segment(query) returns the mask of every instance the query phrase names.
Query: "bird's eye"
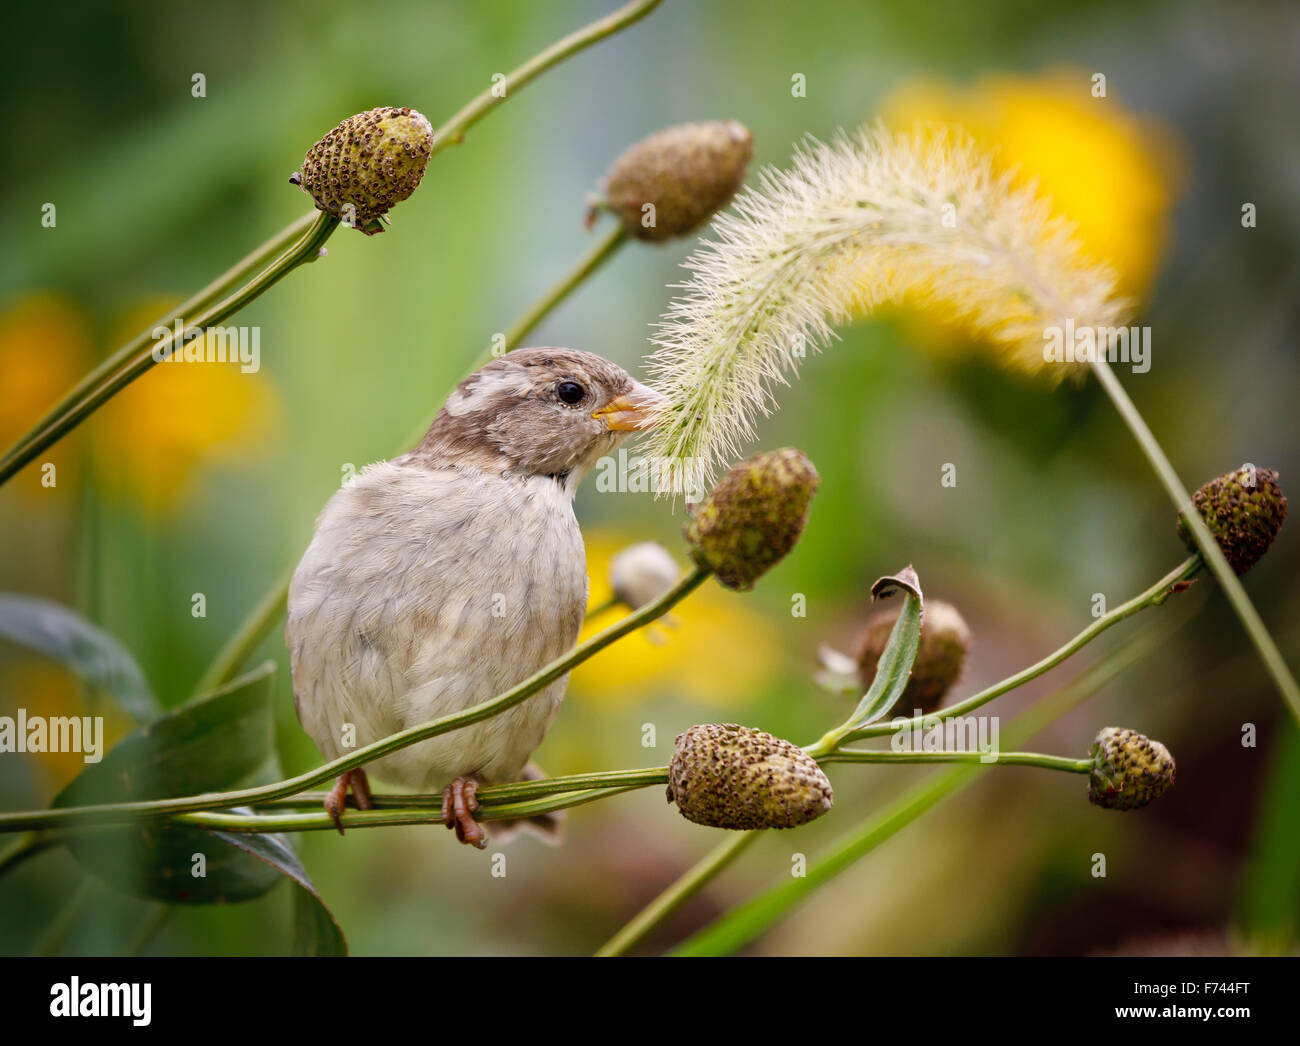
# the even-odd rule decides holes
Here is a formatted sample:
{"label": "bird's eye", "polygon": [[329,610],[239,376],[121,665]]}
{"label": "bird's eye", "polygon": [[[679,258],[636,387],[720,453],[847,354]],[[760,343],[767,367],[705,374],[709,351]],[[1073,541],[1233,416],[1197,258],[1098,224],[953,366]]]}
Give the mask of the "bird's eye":
{"label": "bird's eye", "polygon": [[560,381],[556,387],[556,394],[561,401],[571,405],[579,403],[585,396],[585,389],[575,381]]}

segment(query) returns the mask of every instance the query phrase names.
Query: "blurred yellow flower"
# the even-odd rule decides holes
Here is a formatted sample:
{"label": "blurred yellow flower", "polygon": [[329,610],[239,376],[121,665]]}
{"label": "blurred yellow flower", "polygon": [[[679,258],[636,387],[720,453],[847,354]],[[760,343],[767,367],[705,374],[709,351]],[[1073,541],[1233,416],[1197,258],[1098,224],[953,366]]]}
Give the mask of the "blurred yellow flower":
{"label": "blurred yellow flower", "polygon": [[[746,604],[746,598],[707,582],[669,612],[666,618],[623,639],[580,665],[572,674],[571,692],[576,699],[607,704],[632,704],[654,694],[677,696],[713,706],[743,704],[781,666],[782,643],[779,631],[770,621]],[[637,540],[606,532],[586,536],[588,571],[591,581],[590,606],[597,607],[612,598],[608,568],[615,554]],[[620,605],[597,614],[583,629],[583,639],[609,626],[630,611]]]}
{"label": "blurred yellow flower", "polygon": [[[1120,294],[1139,301],[1146,295],[1168,243],[1171,207],[1181,188],[1182,152],[1174,133],[1164,124],[1129,111],[1109,88],[1106,97],[1094,97],[1089,73],[1059,69],[1032,76],[1005,74],[985,77],[966,89],[927,79],[904,84],[881,104],[881,117],[887,126],[906,131],[918,125],[956,125],[969,133],[977,145],[990,151],[999,171],[1014,171],[1016,184],[1035,187],[1039,197],[1050,204],[1052,214],[1072,223],[1086,259],[1108,265],[1115,273]],[[951,334],[969,335],[951,308],[920,307],[923,317]],[[920,293],[908,305],[922,301]]]}
{"label": "blurred yellow flower", "polygon": [[[59,295],[43,292],[21,297],[0,315],[0,444],[5,450],[28,431],[90,368],[91,343],[85,318],[75,303]],[[49,491],[41,486],[41,466],[48,461],[55,465],[57,489],[72,489],[66,470],[70,460],[65,439],[24,469],[13,481],[21,491]]]}
{"label": "blurred yellow flower", "polygon": [[[180,508],[204,469],[248,460],[270,436],[279,413],[279,396],[262,370],[245,373],[238,361],[226,362],[167,362],[158,364],[111,400],[93,419],[97,468],[107,488],[131,494],[151,512],[164,513]],[[140,306],[125,317],[112,341],[118,345],[152,324],[175,305],[171,300],[156,300]],[[205,347],[216,348],[210,335]]]}

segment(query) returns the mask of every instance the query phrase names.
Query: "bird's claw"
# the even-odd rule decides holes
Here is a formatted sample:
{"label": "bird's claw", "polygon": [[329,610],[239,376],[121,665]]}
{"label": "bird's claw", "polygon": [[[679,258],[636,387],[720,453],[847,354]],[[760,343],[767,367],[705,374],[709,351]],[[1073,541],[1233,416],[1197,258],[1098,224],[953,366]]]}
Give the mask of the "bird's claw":
{"label": "bird's claw", "polygon": [[442,792],[442,823],[449,828],[454,828],[458,841],[483,850],[487,845],[487,836],[480,824],[471,816],[481,808],[476,795],[477,783],[473,778],[457,777]]}
{"label": "bird's claw", "polygon": [[355,806],[362,811],[372,809],[373,805],[367,779],[363,769],[358,768],[344,773],[339,776],[330,792],[325,796],[324,805],[340,835],[345,834],[341,819],[341,815],[346,805],[348,790],[351,789]]}

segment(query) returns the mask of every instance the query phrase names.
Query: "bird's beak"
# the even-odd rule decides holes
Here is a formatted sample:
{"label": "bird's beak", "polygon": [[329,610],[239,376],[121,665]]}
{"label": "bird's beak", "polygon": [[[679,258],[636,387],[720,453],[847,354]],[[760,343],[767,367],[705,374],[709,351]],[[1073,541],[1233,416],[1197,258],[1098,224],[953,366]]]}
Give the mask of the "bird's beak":
{"label": "bird's beak", "polygon": [[670,405],[666,396],[646,386],[634,381],[631,390],[606,404],[594,413],[592,417],[603,420],[611,431],[635,431],[653,428],[661,422],[661,412]]}

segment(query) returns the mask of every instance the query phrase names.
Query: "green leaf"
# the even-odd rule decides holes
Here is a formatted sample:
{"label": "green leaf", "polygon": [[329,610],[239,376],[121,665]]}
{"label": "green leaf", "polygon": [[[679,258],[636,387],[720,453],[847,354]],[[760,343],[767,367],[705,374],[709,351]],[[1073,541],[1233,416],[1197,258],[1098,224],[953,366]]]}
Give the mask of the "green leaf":
{"label": "green leaf", "polygon": [[212,832],[214,836],[276,868],[294,883],[294,936],[292,953],[296,956],[346,956],[348,952],[346,940],[341,929],[285,838],[277,834]]}
{"label": "green leaf", "polygon": [[163,713],[136,661],[119,640],[69,608],[47,600],[14,594],[0,594],[0,637],[34,650],[65,666],[86,682],[103,691],[138,722],[149,723]]}
{"label": "green leaf", "polygon": [[906,688],[919,646],[923,600],[918,577],[910,565],[896,575],[883,577],[876,581],[871,590],[873,598],[885,597],[895,588],[902,590],[904,602],[885,649],[880,657],[875,678],[849,721],[849,740],[853,733],[884,717],[892,710]]}
{"label": "green leaf", "polygon": [[[164,798],[225,789],[257,770],[271,755],[272,725],[270,702],[275,664],[269,662],[209,696],[166,715],[122,740],[100,763],[90,765],[60,793],[53,805],[59,807]],[[215,841],[212,834],[202,829],[156,821],[141,826],[85,828],[69,836],[68,848],[86,869],[117,888],[141,897],[177,904],[206,904],[248,900],[263,894],[279,881],[280,872],[240,850]]]}

